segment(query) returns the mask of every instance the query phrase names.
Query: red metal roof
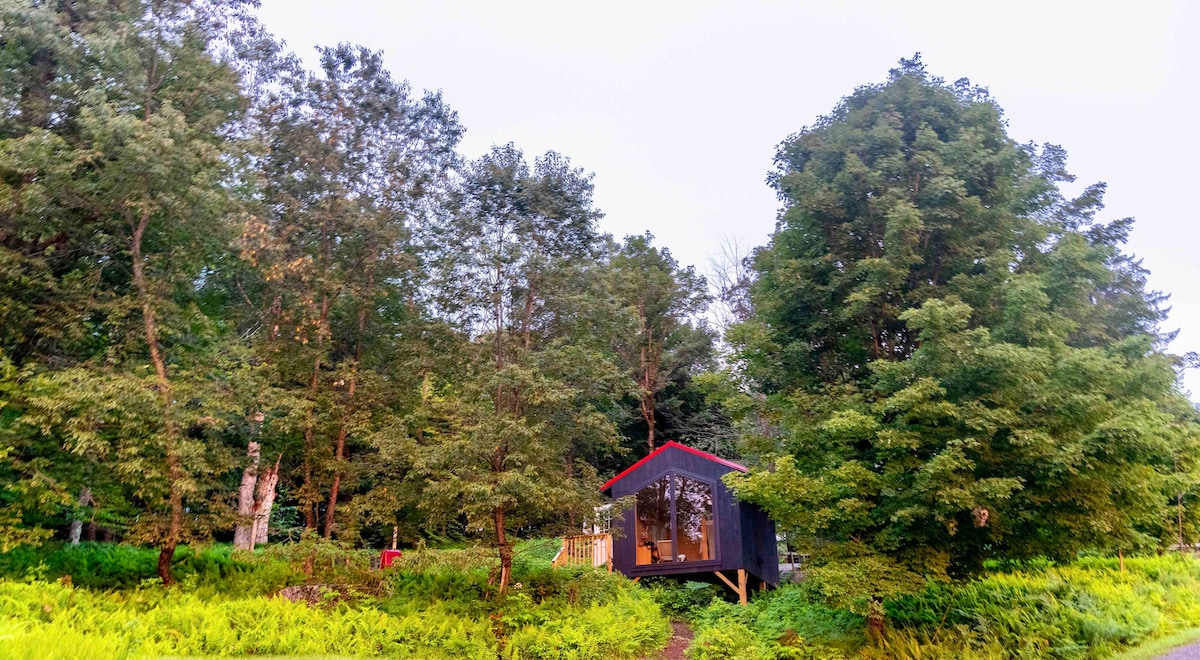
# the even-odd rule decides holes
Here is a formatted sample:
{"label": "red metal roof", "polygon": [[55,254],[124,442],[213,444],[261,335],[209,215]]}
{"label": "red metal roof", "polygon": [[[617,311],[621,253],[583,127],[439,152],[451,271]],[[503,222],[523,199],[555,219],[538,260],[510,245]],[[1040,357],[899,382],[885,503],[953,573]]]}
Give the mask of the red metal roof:
{"label": "red metal roof", "polygon": [[601,491],[606,491],[615,483],[658,455],[673,447],[742,472],[748,472],[748,468],[744,466],[697,449],[680,444],[674,441],[669,441],[609,480],[602,486]]}

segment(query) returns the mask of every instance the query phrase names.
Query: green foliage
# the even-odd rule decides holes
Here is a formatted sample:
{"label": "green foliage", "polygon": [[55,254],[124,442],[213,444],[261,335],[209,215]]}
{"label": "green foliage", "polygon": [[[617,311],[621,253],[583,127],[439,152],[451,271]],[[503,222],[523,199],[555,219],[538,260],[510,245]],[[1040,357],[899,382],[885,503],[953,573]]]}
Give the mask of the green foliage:
{"label": "green foliage", "polygon": [[482,546],[471,546],[460,549],[432,549],[421,543],[415,549],[405,550],[400,558],[393,561],[393,567],[400,571],[420,573],[446,571],[469,572],[492,563],[494,553]]}
{"label": "green foliage", "polygon": [[[347,599],[337,596],[315,606],[260,596],[267,585],[262,560],[244,563],[226,548],[202,553],[180,563],[182,588],[167,590],[146,584],[130,590],[100,593],[56,583],[0,581],[0,633],[23,649],[37,649],[37,654],[17,657],[78,657],[79,652],[110,657],[155,657],[163,655],[330,654],[358,657],[465,658],[628,659],[643,657],[664,645],[671,629],[655,600],[620,576],[593,570],[561,571],[518,561],[513,586],[507,595],[498,595],[483,567],[470,572],[430,566],[423,572],[396,570],[385,572],[387,597]],[[142,571],[152,577],[154,555],[144,551]]]}
{"label": "green foliage", "polygon": [[1038,570],[994,574],[960,587],[932,586],[920,592],[888,603],[889,618],[907,640],[918,639],[940,629],[947,644],[1008,649],[1011,657],[1099,658],[1150,639],[1200,625],[1200,563],[1190,557],[1168,556],[1126,558],[1123,573],[1116,558],[1086,558],[1071,564]]}
{"label": "green foliage", "polygon": [[[510,144],[468,164],[454,151],[464,129],[436,92],[419,96],[384,68],[381,54],[348,44],[321,49],[320,71],[307,72],[253,21],[251,0],[136,0],[106,4],[0,0],[0,552],[0,573],[125,592],[100,596],[39,583],[16,587],[1,636],[51,650],[91,640],[102,653],[309,652],[577,658],[643,656],[665,633],[661,611],[729,623],[704,627],[694,655],[824,658],[811,640],[837,641],[864,616],[877,625],[886,611],[905,627],[891,642],[918,651],[929,626],[966,650],[965,627],[986,632],[979,653],[1002,652],[1027,632],[1034,652],[1074,654],[1128,644],[1193,615],[1134,583],[1105,591],[1079,574],[1059,584],[1013,572],[961,587],[944,586],[999,559],[1073,559],[1082,548],[1131,551],[1196,540],[1200,483],[1198,414],[1176,390],[1173,358],[1163,353],[1162,296],[1145,290],[1146,271],[1122,249],[1132,221],[1099,222],[1104,185],[1064,198],[1065,152],[1013,143],[986,90],[930,77],[918,59],[902,61],[886,84],[860,87],[820,121],[781,143],[770,182],[784,203],[776,235],[751,259],[758,281],[741,272],[719,286],[741,321],[726,336],[735,350],[727,371],[712,374],[714,334],[697,318],[709,301],[704,280],[645,235],[616,242],[598,232],[591,176],[554,151],[532,161]],[[712,602],[712,587],[656,588],[657,605],[610,574],[549,569],[550,545],[524,547],[517,536],[560,534],[594,511],[600,475],[657,429],[719,453],[742,452],[758,470],[728,481],[742,499],[761,505],[813,560],[804,589],[786,589],[741,612]],[[238,524],[275,493],[254,493],[256,469],[279,461],[279,510],[307,529],[297,540],[243,556],[202,543]],[[372,571],[358,540],[377,546],[395,530],[406,543],[427,532],[490,541],[486,549],[408,552],[391,572]],[[323,591],[331,624],[313,631],[311,610],[253,598],[299,582]],[[85,524],[162,552],[110,545],[26,547],[65,527],[77,538]],[[177,593],[135,588],[154,572],[185,584]],[[1146,563],[1154,585],[1190,584],[1188,576]],[[1087,563],[1053,571],[1108,571]],[[263,465],[241,458],[256,445]],[[241,480],[239,514],[229,505]]]}
{"label": "green foliage", "polygon": [[[1126,558],[1123,572],[1116,557],[1088,557],[1063,566],[1040,561],[996,571],[970,582],[954,585],[935,583],[885,601],[889,625],[876,640],[867,639],[864,617],[827,607],[825,594],[814,584],[789,585],[753,600],[746,608],[717,602],[694,616],[697,634],[688,655],[701,658],[730,657],[765,658],[818,657],[860,657],[880,660],[1042,658],[1085,660],[1104,658],[1149,641],[1200,625],[1200,561],[1183,555]],[[792,655],[795,644],[810,655]]]}
{"label": "green foliage", "polygon": [[842,653],[856,648],[862,644],[864,617],[826,605],[824,597],[808,584],[788,585],[770,593],[759,595],[744,607],[721,601],[714,602],[709,607],[695,612],[693,618],[697,633],[689,652],[689,657],[716,658],[723,652],[731,653],[731,657],[762,658],[795,658],[833,660],[843,657]]}
{"label": "green foliage", "polygon": [[421,491],[418,503],[430,530],[441,531],[452,522],[463,521],[470,536],[488,539],[498,552],[501,591],[509,584],[515,530],[531,527],[550,534],[566,531],[569,511],[582,518],[599,503],[597,470],[575,456],[614,448],[618,431],[601,409],[619,385],[608,356],[590,344],[590,329],[567,319],[586,318],[604,303],[587,294],[586,271],[595,265],[592,254],[598,244],[591,178],[560,155],[551,152],[535,160],[531,169],[523,153],[511,144],[495,148],[467,168],[457,215],[440,231],[441,247],[435,250],[439,312],[456,321],[463,333],[462,362],[431,375],[425,382],[411,440],[403,445],[410,462],[409,482]]}
{"label": "green foliage", "polygon": [[194,595],[147,590],[121,594],[96,594],[46,583],[21,584],[0,581],[0,622],[10,649],[23,649],[29,658],[76,657],[83,650],[105,653],[107,657],[148,657],[169,655],[326,654],[423,658],[496,658],[496,645],[487,621],[469,621],[433,609],[401,618],[374,610],[343,607],[326,610],[278,599],[252,598],[205,599]]}
{"label": "green foliage", "polygon": [[767,432],[747,443],[763,469],[727,479],[740,498],[762,506],[813,560],[812,576],[832,602],[880,620],[883,599],[920,588],[925,583],[976,574],[990,558],[1073,557],[1082,550],[1143,550],[1188,539],[1195,485],[1196,413],[1177,388],[1173,357],[1163,353],[1162,296],[1145,290],[1145,270],[1121,250],[1132,221],[1098,222],[1104,189],[1101,183],[1068,201],[1057,186],[1069,180],[1062,148],[1021,146],[1006,136],[1001,111],[983,89],[930,77],[918,59],[903,60],[885,84],[860,87],[820,121],[780,144],[771,181],[785,206],[770,244],[755,254],[754,317],[730,333],[747,387],[764,393],[757,412]]}
{"label": "green foliage", "polygon": [[384,578],[380,572],[371,568],[372,558],[378,556],[377,551],[353,548],[349,544],[317,537],[315,533],[306,533],[297,542],[276,544],[263,549],[258,555],[258,561],[265,564],[274,564],[286,566],[303,573],[307,582],[378,595],[382,593]]}
{"label": "green foliage", "polygon": [[[610,261],[613,294],[623,308],[621,330],[614,338],[614,350],[623,369],[636,384],[637,409],[643,425],[638,434],[647,433],[649,451],[657,447],[656,430],[662,420],[679,419],[683,402],[677,397],[665,396],[669,390],[685,387],[691,374],[711,362],[714,337],[705,325],[696,321],[705,311],[710,300],[705,279],[691,266],[681,267],[667,248],[653,246],[651,234],[640,236],[628,236]],[[708,448],[714,440],[700,429],[677,423],[673,426],[679,440],[694,442],[698,440]]]}
{"label": "green foliage", "polygon": [[[120,544],[84,542],[76,546],[53,543],[38,547],[23,546],[0,555],[0,577],[14,580],[30,576],[51,580],[67,579],[77,587],[99,590],[131,590],[156,575],[157,552],[152,549]],[[299,569],[268,556],[251,556],[234,553],[229,546],[214,545],[197,548],[180,547],[171,570],[177,578],[186,582],[192,590],[218,591],[230,594],[254,595],[272,593],[282,587],[300,582]]]}
{"label": "green foliage", "polygon": [[821,644],[812,644],[790,628],[776,635],[775,630],[765,630],[759,625],[761,618],[725,603],[711,606],[701,617],[701,626],[687,651],[688,660],[715,660],[729,658],[740,660],[844,660],[849,657],[839,649]]}
{"label": "green foliage", "polygon": [[690,620],[697,612],[725,595],[724,587],[707,583],[649,578],[641,582],[642,586],[647,589],[663,610],[674,618]]}
{"label": "green foliage", "polygon": [[[494,554],[483,548],[436,550],[423,548],[413,552],[405,552],[387,573],[387,592],[391,594],[390,606],[407,607],[432,602],[444,602],[481,616],[508,606],[495,585],[496,562]],[[526,553],[518,553],[513,562],[513,589],[534,604],[548,606],[554,604],[567,608],[582,604],[603,604],[626,593],[642,593],[621,575],[587,567],[552,568],[549,561]]]}
{"label": "green foliage", "polygon": [[[577,660],[630,659],[644,657],[647,652],[661,648],[670,636],[671,628],[653,601],[644,597],[636,598],[626,592],[601,604],[594,604],[581,610],[567,611],[566,615],[549,618],[536,617],[522,620],[522,625],[507,636],[504,657],[514,659]],[[514,616],[510,613],[501,621],[511,620]]]}

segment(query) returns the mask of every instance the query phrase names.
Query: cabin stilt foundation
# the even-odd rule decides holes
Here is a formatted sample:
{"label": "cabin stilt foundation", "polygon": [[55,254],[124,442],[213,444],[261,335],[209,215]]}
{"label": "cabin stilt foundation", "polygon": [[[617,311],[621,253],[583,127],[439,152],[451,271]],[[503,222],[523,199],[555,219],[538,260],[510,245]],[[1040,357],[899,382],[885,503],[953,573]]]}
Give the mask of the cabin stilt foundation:
{"label": "cabin stilt foundation", "polygon": [[737,582],[736,584],[728,577],[720,571],[714,571],[714,574],[725,584],[738,595],[739,600],[739,604],[744,605],[748,603],[748,577],[746,569],[737,569]]}

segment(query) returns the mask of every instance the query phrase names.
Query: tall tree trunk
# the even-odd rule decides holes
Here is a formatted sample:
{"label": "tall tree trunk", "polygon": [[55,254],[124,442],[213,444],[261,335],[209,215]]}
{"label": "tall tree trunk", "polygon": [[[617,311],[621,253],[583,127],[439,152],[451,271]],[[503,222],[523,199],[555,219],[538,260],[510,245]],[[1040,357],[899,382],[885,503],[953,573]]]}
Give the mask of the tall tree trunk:
{"label": "tall tree trunk", "polygon": [[251,440],[248,444],[247,454],[248,462],[244,469],[238,493],[238,522],[235,528],[233,543],[235,549],[242,550],[252,550],[254,542],[255,487],[257,483],[260,459],[260,444]]}
{"label": "tall tree trunk", "polygon": [[277,487],[281,458],[281,454],[272,468],[268,468],[260,474],[257,485],[257,493],[253,518],[252,539],[251,550],[254,544],[266,544],[268,540],[269,521],[277,491]]}
{"label": "tall tree trunk", "polygon": [[[648,429],[648,445],[649,451],[653,452],[656,446],[656,425],[655,412],[656,394],[658,390],[658,372],[662,357],[661,352],[661,347],[654,343],[652,330],[646,327],[647,323],[643,315],[642,323],[643,331],[646,335],[646,344],[641,349],[641,382],[640,411]],[[644,315],[643,310],[638,312]]]}
{"label": "tall tree trunk", "polygon": [[[306,421],[304,431],[305,443],[303,461],[303,480],[300,492],[306,529],[317,530],[317,509],[318,495],[313,473],[312,458],[315,446],[315,420],[311,406]],[[328,293],[323,294],[318,323],[318,335],[316,346],[318,352],[314,360],[308,391],[308,398],[310,405],[315,407],[322,361],[320,351],[324,341],[330,303]]]}
{"label": "tall tree trunk", "polygon": [[641,393],[639,403],[641,414],[647,426],[648,432],[647,438],[649,451],[653,452],[656,446],[655,393],[654,389],[655,385],[651,371],[651,366],[647,361],[647,349],[643,348],[642,353],[643,366],[641,384]]}
{"label": "tall tree trunk", "polygon": [[531,280],[528,285],[524,307],[523,332],[523,340],[524,348],[528,351],[531,347],[531,333],[532,315],[534,307],[535,297],[535,283]]}
{"label": "tall tree trunk", "polygon": [[512,568],[512,548],[507,540],[505,530],[505,510],[498,506],[494,511],[494,523],[500,562],[499,594],[505,594],[510,580]]}
{"label": "tall tree trunk", "polygon": [[[574,447],[570,447],[567,452],[564,463],[564,471],[567,482],[573,482],[576,476],[575,463],[575,451]],[[576,512],[573,507],[568,513],[568,529],[573,530],[577,529]]]}
{"label": "tall tree trunk", "polygon": [[[74,546],[80,544],[83,526],[83,519],[78,516],[71,521],[69,529],[69,543]],[[92,506],[95,502],[89,487],[83,487],[78,498],[78,504],[81,508],[87,506]],[[91,534],[92,538],[88,540],[94,540],[94,530]]]}
{"label": "tall tree trunk", "polygon": [[640,404],[641,414],[648,428],[648,434],[647,439],[649,451],[653,452],[656,446],[656,437],[654,407],[654,399],[653,395],[643,394]]}
{"label": "tall tree trunk", "polygon": [[[325,539],[331,539],[334,528],[335,512],[342,476],[346,441],[348,433],[348,424],[344,421],[337,434],[334,457],[335,461],[334,472],[327,508],[325,513],[324,534]],[[355,381],[352,380],[349,386],[348,398],[352,399],[354,395]]]}
{"label": "tall tree trunk", "polygon": [[[1176,496],[1177,512],[1177,543],[1181,552],[1183,551],[1184,547],[1183,514],[1183,493],[1179,492]],[[1177,454],[1172,456],[1174,472],[1177,474],[1179,473],[1179,459]]]}
{"label": "tall tree trunk", "polygon": [[1178,544],[1182,552],[1184,545],[1184,536],[1183,521],[1184,519],[1183,494],[1179,493],[1177,496],[1177,516]]}
{"label": "tall tree trunk", "polygon": [[[152,298],[144,270],[142,242],[150,221],[150,212],[147,208],[142,213],[133,231],[131,250],[133,277],[143,315],[143,326],[145,338],[156,375],[156,382],[163,415],[163,435],[168,481],[168,497],[169,517],[166,535],[160,540],[160,554],[157,565],[157,572],[164,585],[171,585],[175,580],[170,572],[170,565],[182,533],[184,509],[183,502],[183,484],[185,473],[178,445],[177,431],[173,419],[171,388],[164,356],[159,346],[157,322]],[[146,114],[148,120],[150,110],[147,105]]]}
{"label": "tall tree trunk", "polygon": [[[335,522],[335,513],[345,462],[345,450],[349,427],[354,409],[355,397],[363,349],[363,338],[367,315],[367,307],[363,304],[358,311],[357,328],[358,332],[353,363],[347,393],[343,418],[336,439],[334,457],[334,475],[326,512],[324,537],[331,540]],[[374,282],[374,273],[369,271],[367,279],[367,289],[362,295],[370,300]]]}

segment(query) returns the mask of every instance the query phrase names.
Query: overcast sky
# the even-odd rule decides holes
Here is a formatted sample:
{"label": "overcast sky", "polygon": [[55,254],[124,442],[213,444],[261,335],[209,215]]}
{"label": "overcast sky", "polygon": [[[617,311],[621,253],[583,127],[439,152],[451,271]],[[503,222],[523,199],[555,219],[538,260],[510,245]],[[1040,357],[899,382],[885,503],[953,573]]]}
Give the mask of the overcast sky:
{"label": "overcast sky", "polygon": [[[268,26],[311,63],[314,45],[347,41],[383,51],[393,75],[409,80],[415,89],[440,89],[467,129],[462,152],[475,158],[493,145],[514,141],[530,157],[554,149],[595,175],[597,206],[606,213],[601,228],[619,237],[648,230],[682,262],[705,270],[725,239],[750,247],[765,243],[774,226],[778,203],[764,183],[776,143],[827,113],[856,86],[883,81],[898,59],[920,51],[929,71],[950,81],[963,77],[988,88],[1007,114],[1010,136],[1019,141],[1054,142],[1066,148],[1077,189],[1099,180],[1110,184],[1103,221],[1132,215],[1138,219],[1129,247],[1151,272],[1150,287],[1172,294],[1168,329],[1179,330],[1172,352],[1200,351],[1200,279],[1197,159],[1200,155],[1200,3],[1178,1],[1100,2],[1010,1],[1004,2],[569,2],[482,2],[351,0],[263,0],[261,15]],[[1200,372],[1185,376],[1185,387],[1200,401]]]}

